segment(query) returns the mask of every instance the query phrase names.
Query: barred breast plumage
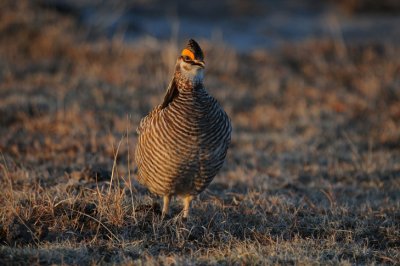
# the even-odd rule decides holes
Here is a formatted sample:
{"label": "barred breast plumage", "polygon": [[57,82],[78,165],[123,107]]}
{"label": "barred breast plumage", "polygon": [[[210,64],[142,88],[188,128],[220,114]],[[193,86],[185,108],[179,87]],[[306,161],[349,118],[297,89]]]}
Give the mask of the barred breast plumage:
{"label": "barred breast plumage", "polygon": [[[202,192],[209,184],[223,165],[231,137],[231,126],[229,118],[221,106],[205,89],[202,82],[202,74],[197,71],[204,68],[203,54],[198,44],[190,40],[187,48],[183,50],[182,55],[178,59],[175,73],[162,104],[153,109],[141,122],[137,131],[139,135],[138,142],[135,153],[135,157],[138,169],[138,179],[140,183],[148,187],[151,192],[164,197],[163,213],[167,214],[170,197],[174,195],[184,196],[184,217],[188,216],[190,202],[192,197]],[[191,55],[193,57],[184,58],[184,53]],[[194,67],[196,71],[189,68]]]}

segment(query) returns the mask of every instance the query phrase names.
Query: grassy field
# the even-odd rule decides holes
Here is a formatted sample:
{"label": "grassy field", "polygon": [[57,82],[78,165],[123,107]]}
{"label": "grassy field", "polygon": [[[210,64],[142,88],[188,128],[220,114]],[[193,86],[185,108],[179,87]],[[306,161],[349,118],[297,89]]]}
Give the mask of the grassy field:
{"label": "grassy field", "polygon": [[135,181],[133,153],[136,142],[135,130],[141,117],[161,101],[179,50],[183,44],[175,41],[161,42],[148,38],[132,43],[122,42],[118,37],[89,39],[86,32],[74,18],[22,1],[5,1],[0,9],[0,264],[71,264],[82,265],[103,263],[142,264],[400,264],[400,47],[385,43],[344,43],[339,39],[316,39],[284,46],[274,50],[255,50],[239,53],[225,44],[199,39],[206,55],[206,86],[225,108],[233,123],[233,138],[225,166],[206,191],[194,201],[190,220],[182,222],[180,201],[172,201],[172,215],[163,221],[160,216],[160,201]]}

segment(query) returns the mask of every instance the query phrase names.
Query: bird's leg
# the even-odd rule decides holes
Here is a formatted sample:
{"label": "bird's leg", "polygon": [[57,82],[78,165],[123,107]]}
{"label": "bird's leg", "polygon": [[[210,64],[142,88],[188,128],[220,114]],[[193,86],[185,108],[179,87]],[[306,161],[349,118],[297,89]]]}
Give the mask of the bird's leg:
{"label": "bird's leg", "polygon": [[166,217],[164,216],[168,215],[169,211],[169,207],[170,199],[171,196],[169,195],[165,195],[163,198],[163,202],[162,217]]}
{"label": "bird's leg", "polygon": [[183,218],[188,218],[189,214],[190,204],[193,198],[193,196],[192,195],[188,195],[184,197],[183,202],[184,200]]}

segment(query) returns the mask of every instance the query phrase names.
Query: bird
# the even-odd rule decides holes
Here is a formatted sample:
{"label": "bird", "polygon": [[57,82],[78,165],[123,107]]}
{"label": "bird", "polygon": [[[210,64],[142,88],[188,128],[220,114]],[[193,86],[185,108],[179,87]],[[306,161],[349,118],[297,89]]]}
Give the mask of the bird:
{"label": "bird", "polygon": [[203,51],[195,40],[190,39],[177,59],[173,76],[168,86],[162,102],[150,111],[148,115],[142,118],[137,129],[138,139],[135,151],[135,158],[137,170],[137,178],[139,183],[147,187],[150,192],[163,198],[162,218],[168,215],[171,197],[176,196],[183,199],[183,218],[188,218],[191,201],[207,187],[222,167],[231,141],[232,124],[230,119],[218,101],[208,93],[203,83],[205,64]]}

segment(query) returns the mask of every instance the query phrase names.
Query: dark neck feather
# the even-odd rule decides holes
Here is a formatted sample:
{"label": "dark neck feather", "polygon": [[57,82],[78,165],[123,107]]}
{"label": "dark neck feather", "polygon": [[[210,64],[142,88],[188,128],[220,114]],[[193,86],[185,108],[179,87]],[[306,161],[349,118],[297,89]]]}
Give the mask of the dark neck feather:
{"label": "dark neck feather", "polygon": [[161,104],[161,108],[163,109],[167,107],[179,94],[179,93],[176,82],[175,81],[175,77],[173,77],[167,89],[167,91],[164,97],[163,103]]}
{"label": "dark neck feather", "polygon": [[167,91],[164,97],[163,103],[161,105],[161,109],[165,108],[178,96],[180,92],[186,92],[195,91],[200,89],[204,87],[201,81],[197,82],[194,82],[194,81],[187,78],[181,73],[178,67],[177,67],[175,71],[174,75],[167,89]]}

